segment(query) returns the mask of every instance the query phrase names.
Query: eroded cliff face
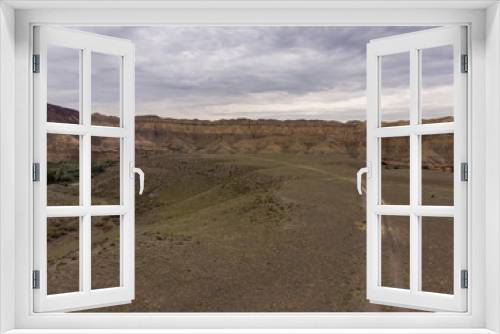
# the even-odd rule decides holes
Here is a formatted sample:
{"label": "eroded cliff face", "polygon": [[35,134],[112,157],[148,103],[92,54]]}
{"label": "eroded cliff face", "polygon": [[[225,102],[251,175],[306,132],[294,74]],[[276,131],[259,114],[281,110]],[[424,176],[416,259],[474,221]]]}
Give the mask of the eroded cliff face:
{"label": "eroded cliff face", "polygon": [[154,116],[136,117],[136,135],[137,139],[136,152],[140,154],[151,152],[161,147],[163,151],[172,152],[241,153],[292,153],[343,154],[355,157],[365,156],[366,148],[364,137],[365,127],[364,122],[350,122],[345,124],[337,122],[321,121],[303,121],[251,120],[245,119],[210,121],[164,119]]}
{"label": "eroded cliff face", "polygon": [[[366,122],[352,121],[344,123],[334,121],[304,120],[287,121],[238,119],[213,121],[201,120],[184,120],[164,118],[156,116],[137,116],[135,128],[136,132],[136,154],[143,155],[178,153],[220,153],[229,154],[262,153],[333,154],[364,160],[366,156]],[[432,169],[449,170],[453,165],[453,134],[423,140],[423,164]],[[409,144],[404,137],[384,139],[382,157],[387,165],[407,168],[409,164]],[[52,161],[78,158],[78,138],[69,136],[58,136],[51,139],[48,144],[49,157]],[[92,151],[92,160],[96,162],[110,160],[118,155],[119,147],[110,139],[93,140]],[[78,111],[48,104],[48,121],[67,123],[78,123]],[[92,124],[116,126],[120,123],[117,117],[92,114]],[[438,121],[453,121],[449,117]]]}

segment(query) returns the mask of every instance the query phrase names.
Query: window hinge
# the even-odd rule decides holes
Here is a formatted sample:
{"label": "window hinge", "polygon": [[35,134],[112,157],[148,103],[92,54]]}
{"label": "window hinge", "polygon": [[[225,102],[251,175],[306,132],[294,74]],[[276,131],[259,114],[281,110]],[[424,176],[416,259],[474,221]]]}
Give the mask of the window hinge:
{"label": "window hinge", "polygon": [[33,289],[40,289],[40,271],[38,270],[34,270],[33,273],[33,278],[32,276],[33,282],[33,286],[32,284]]}
{"label": "window hinge", "polygon": [[461,288],[463,289],[467,289],[468,287],[468,271],[466,270],[461,270]]}
{"label": "window hinge", "polygon": [[461,163],[461,181],[468,181],[468,164],[466,163]]}
{"label": "window hinge", "polygon": [[38,163],[34,163],[33,166],[33,181],[38,182],[40,181],[40,164]]}
{"label": "window hinge", "polygon": [[461,56],[461,73],[468,73],[468,56],[464,54],[462,55]]}
{"label": "window hinge", "polygon": [[33,57],[33,73],[40,73],[40,55],[36,54],[34,54]]}

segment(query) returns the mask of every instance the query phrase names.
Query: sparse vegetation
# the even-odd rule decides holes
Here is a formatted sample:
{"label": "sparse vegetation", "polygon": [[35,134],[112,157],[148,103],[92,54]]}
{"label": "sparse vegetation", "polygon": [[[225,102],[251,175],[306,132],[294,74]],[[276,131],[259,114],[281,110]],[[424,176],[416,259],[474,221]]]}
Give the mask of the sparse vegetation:
{"label": "sparse vegetation", "polygon": [[47,162],[47,184],[53,184],[57,183],[64,184],[76,183],[79,179],[79,165],[75,162],[70,162],[63,161],[59,162]]}
{"label": "sparse vegetation", "polygon": [[[138,159],[136,164],[146,172],[147,180],[144,196],[136,196],[136,299],[131,304],[94,310],[100,312],[126,312],[270,311],[409,311],[402,309],[371,304],[366,300],[365,277],[365,245],[366,225],[363,198],[357,195],[353,179],[357,166],[347,158],[328,156],[267,155],[171,154]],[[119,243],[119,217],[101,217],[93,223],[96,229],[93,233],[93,254],[97,268],[108,276],[116,275],[116,269],[105,271],[108,259],[116,257],[113,250]],[[57,268],[70,272],[77,269],[78,260],[66,260],[57,264]],[[403,284],[409,285],[407,271],[409,263],[404,261],[401,265],[407,270],[400,273]],[[388,267],[383,270],[389,277],[388,284],[394,284],[393,269]],[[98,182],[106,182],[110,169],[104,172]],[[94,277],[95,280],[109,281],[111,277]],[[57,238],[50,243],[57,244]],[[393,170],[399,173],[405,170]]]}
{"label": "sparse vegetation", "polygon": [[[143,147],[135,162],[147,174],[144,195],[136,197],[136,298],[131,304],[92,310],[98,312],[316,312],[409,311],[402,309],[371,304],[366,299],[366,221],[364,197],[357,195],[354,180],[357,171],[363,164],[363,160],[341,154],[241,153],[209,153],[198,143],[197,150],[146,154]],[[78,218],[55,218],[48,223],[49,283],[52,293],[78,291],[79,258]],[[92,287],[106,287],[116,285],[119,280],[120,217],[92,217]],[[433,244],[440,244],[450,228],[434,222],[426,227],[426,264],[428,270],[423,273],[428,289],[446,292],[449,288],[448,270],[453,264],[446,248],[432,249]],[[54,176],[49,186],[49,201],[78,206],[78,188],[70,185],[78,181],[78,166],[72,162],[61,162],[50,166]],[[92,166],[92,204],[110,204],[119,199],[119,169],[116,163],[105,161]],[[407,199],[408,171],[405,161],[391,161],[388,156],[383,163],[384,182],[383,195],[388,204]],[[409,284],[408,261],[404,260],[408,240],[398,237],[405,233],[395,224],[393,234],[396,241],[383,269],[388,285]],[[439,205],[453,198],[453,190],[446,181],[450,174],[446,169],[428,168],[423,170],[424,193],[429,205]],[[396,268],[391,264],[391,258],[398,254],[403,257]]]}
{"label": "sparse vegetation", "polygon": [[[65,185],[79,182],[79,166],[78,162],[61,161],[59,162],[50,162],[50,160],[47,164],[47,184],[61,184]],[[118,161],[106,161],[104,162],[92,162],[91,167],[91,172],[92,178],[106,171],[110,167],[116,166],[118,163]]]}

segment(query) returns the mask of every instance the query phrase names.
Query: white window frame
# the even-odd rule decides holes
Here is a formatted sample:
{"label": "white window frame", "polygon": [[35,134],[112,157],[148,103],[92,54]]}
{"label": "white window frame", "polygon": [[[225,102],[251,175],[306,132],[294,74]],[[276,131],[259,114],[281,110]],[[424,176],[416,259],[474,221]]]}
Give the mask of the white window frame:
{"label": "white window frame", "polygon": [[[40,172],[39,181],[33,184],[34,216],[33,224],[34,236],[34,270],[39,270],[39,288],[34,290],[34,312],[73,311],[129,303],[134,299],[135,285],[134,265],[135,227],[135,203],[134,180],[131,176],[135,158],[135,87],[134,80],[135,64],[134,55],[135,47],[131,41],[58,27],[48,27],[43,25],[34,27],[34,54],[39,54],[39,73],[33,74],[34,140],[34,162],[39,163],[41,172],[47,169],[47,134],[78,135],[80,144],[79,168],[80,202],[79,206],[47,206],[47,184],[46,173]],[[72,48],[79,53],[80,64],[80,120],[79,125],[47,122],[47,109],[48,45]],[[47,295],[47,226],[46,222],[48,217],[76,217],[79,221],[79,290],[73,292]],[[117,214],[120,218],[119,242],[120,246],[120,286],[102,289],[92,289],[91,260],[91,224],[92,216],[110,216]],[[120,123],[119,127],[96,126],[91,124],[92,53],[112,55],[119,64],[119,117]],[[120,201],[118,205],[91,205],[91,140],[93,136],[119,139],[119,149]]]}
{"label": "white window frame", "polygon": [[[461,287],[461,270],[467,270],[467,182],[461,181],[460,163],[467,163],[467,78],[470,73],[462,73],[461,55],[467,55],[467,33],[465,27],[457,25],[430,29],[412,33],[372,40],[367,47],[367,162],[370,169],[367,184],[367,297],[373,303],[436,311],[451,311],[462,312],[467,310],[467,290]],[[453,47],[453,117],[453,122],[429,124],[422,124],[421,93],[425,88],[422,84],[422,51],[446,45]],[[425,265],[422,261],[422,217],[453,217],[453,294],[446,294],[422,291],[422,271]],[[422,204],[422,135],[454,134],[454,173],[453,178],[454,204],[450,206],[431,206]],[[409,229],[409,289],[392,288],[381,285],[382,273],[381,252],[382,246],[381,223],[382,217],[391,215],[408,217]],[[385,56],[408,53],[409,87],[410,92],[409,109],[409,125],[381,127],[382,123],[381,105],[382,101],[382,63]],[[410,195],[408,205],[383,205],[382,200],[382,139],[391,137],[404,137],[409,139],[410,151],[409,189]]]}
{"label": "white window frame", "polygon": [[[131,333],[160,329],[170,333],[183,328],[198,332],[253,332],[340,332],[348,328],[350,333],[393,332],[414,332],[417,327],[421,333],[447,332],[488,333],[500,331],[500,268],[499,257],[500,231],[498,222],[500,218],[500,175],[498,168],[500,161],[499,109],[500,105],[500,15],[497,1],[436,1],[431,2],[406,1],[390,2],[383,1],[357,2],[340,1],[324,2],[308,1],[262,3],[258,5],[237,0],[232,9],[223,9],[229,5],[214,1],[201,3],[165,2],[161,5],[147,1],[141,3],[131,2],[135,7],[162,6],[168,8],[139,10],[133,9],[98,10],[92,8],[118,5],[104,1],[80,1],[76,4],[45,1],[7,1],[0,4],[0,67],[2,74],[0,81],[1,106],[0,139],[0,203],[2,223],[0,227],[0,296],[0,331],[15,329],[14,333],[33,333],[43,329],[65,329],[59,332],[70,333],[84,328],[89,333],[98,333],[113,329],[125,329]],[[157,314],[33,314],[31,285],[32,205],[32,184],[30,180],[32,158],[32,85],[30,72],[32,36],[32,26],[36,24],[55,25],[180,25],[401,25],[401,21],[406,25],[467,25],[469,33],[470,74],[469,79],[468,151],[470,155],[468,202],[469,238],[468,246],[470,279],[468,293],[468,313],[403,314],[333,313],[288,313],[220,314],[215,313]],[[15,169],[15,201],[8,199],[13,193],[3,185],[13,186],[12,173]],[[66,6],[70,8],[54,10],[39,9],[52,6]],[[9,137],[14,131],[9,131],[8,126],[15,127],[15,145]],[[14,11],[10,6],[38,9]],[[14,204],[15,211],[8,209]],[[8,96],[15,94],[15,100]],[[11,69],[15,64],[15,74]]]}

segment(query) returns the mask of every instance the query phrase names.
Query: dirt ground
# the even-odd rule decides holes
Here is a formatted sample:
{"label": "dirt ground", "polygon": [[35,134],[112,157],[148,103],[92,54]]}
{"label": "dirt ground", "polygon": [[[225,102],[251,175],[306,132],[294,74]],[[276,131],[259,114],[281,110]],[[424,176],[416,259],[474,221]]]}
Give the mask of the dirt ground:
{"label": "dirt ground", "polygon": [[[366,219],[364,197],[357,193],[354,177],[362,162],[332,155],[244,154],[167,154],[139,157],[135,163],[145,171],[146,179],[144,194],[136,197],[136,298],[130,304],[93,310],[91,312],[371,312],[408,310],[372,304],[366,300]],[[49,286],[54,294],[78,290],[78,235],[73,222],[51,221],[53,234],[49,239]],[[426,239],[423,260],[426,267],[423,278],[429,291],[448,292],[452,283],[449,274],[453,269],[453,252],[453,236],[450,222],[431,220],[425,226]],[[93,221],[92,238],[92,287],[116,286],[119,269],[119,239],[117,217],[98,217]],[[409,226],[395,219],[383,221],[383,285],[405,288],[409,285]],[[94,177],[92,184],[95,200],[104,204],[118,186],[115,169],[111,168]],[[404,187],[405,170],[389,170],[384,175],[394,182],[385,190],[390,198]],[[451,189],[435,181],[429,185],[429,201],[437,203],[450,196]],[[49,185],[49,193],[71,202],[78,193],[61,185]],[[435,180],[448,177],[444,171],[424,171]]]}

